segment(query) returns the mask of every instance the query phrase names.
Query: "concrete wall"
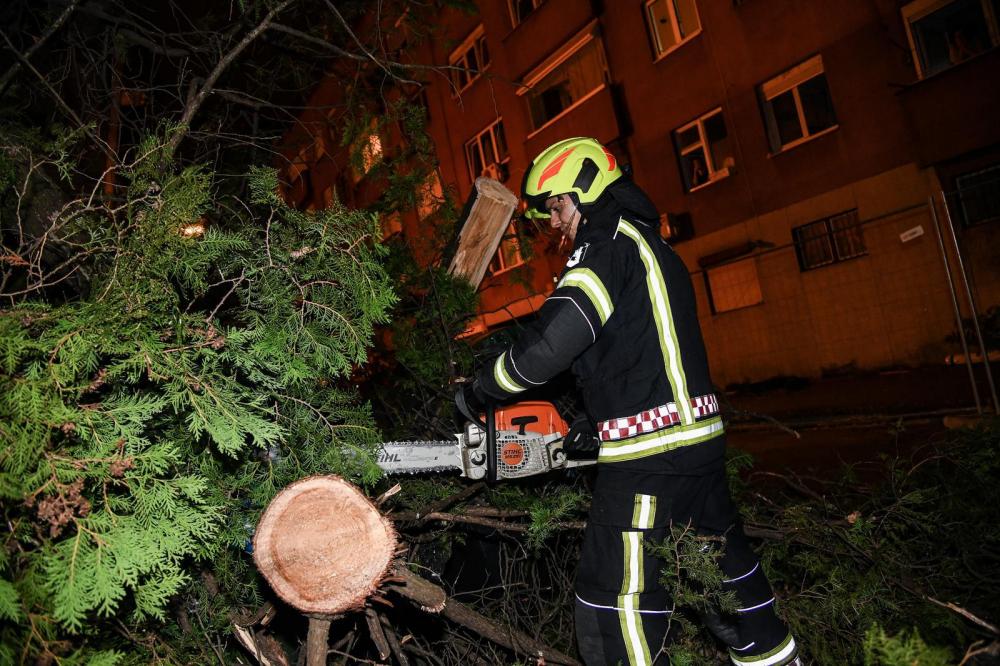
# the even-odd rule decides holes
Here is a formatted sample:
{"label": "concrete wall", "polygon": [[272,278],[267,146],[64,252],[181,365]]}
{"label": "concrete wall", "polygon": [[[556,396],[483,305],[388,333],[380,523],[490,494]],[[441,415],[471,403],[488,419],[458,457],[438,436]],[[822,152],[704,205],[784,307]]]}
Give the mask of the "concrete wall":
{"label": "concrete wall", "polygon": [[[699,299],[699,312],[715,380],[720,385],[781,375],[816,376],[829,369],[853,365],[860,369],[942,361],[946,350],[944,339],[955,327],[947,281],[927,203],[934,182],[931,174],[910,164],[855,182],[684,243],[677,248],[689,267],[697,267],[697,258],[749,241],[764,241],[775,246],[760,252],[755,259],[763,298],[762,304],[718,314],[711,313],[703,273],[696,270],[693,279]],[[856,207],[861,222],[868,255],[802,272],[791,244],[793,227]],[[900,234],[920,225],[924,234],[906,242],[901,241]]]}

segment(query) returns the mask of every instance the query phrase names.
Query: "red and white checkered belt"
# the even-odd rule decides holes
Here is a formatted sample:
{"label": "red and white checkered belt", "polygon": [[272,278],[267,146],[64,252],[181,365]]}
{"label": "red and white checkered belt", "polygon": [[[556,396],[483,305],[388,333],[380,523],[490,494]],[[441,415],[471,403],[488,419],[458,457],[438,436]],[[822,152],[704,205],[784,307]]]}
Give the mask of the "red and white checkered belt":
{"label": "red and white checkered belt", "polygon": [[[601,441],[613,441],[658,431],[680,423],[680,414],[676,403],[672,402],[639,413],[635,415],[603,421],[598,424],[598,432]],[[714,393],[690,398],[690,402],[696,418],[702,417],[718,413],[719,409],[717,398]]]}

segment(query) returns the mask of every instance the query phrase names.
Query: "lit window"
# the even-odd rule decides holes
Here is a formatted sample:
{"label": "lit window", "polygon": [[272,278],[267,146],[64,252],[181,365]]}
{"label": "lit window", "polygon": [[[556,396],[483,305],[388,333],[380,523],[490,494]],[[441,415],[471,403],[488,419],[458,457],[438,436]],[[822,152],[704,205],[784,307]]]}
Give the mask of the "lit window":
{"label": "lit window", "polygon": [[453,68],[451,72],[452,82],[456,92],[462,91],[480,76],[481,72],[490,64],[490,58],[483,27],[479,26],[452,54],[448,62]]}
{"label": "lit window", "polygon": [[686,191],[691,191],[729,175],[729,170],[735,163],[722,111],[720,107],[704,115],[673,132],[674,143],[679,158],[682,175]]}
{"label": "lit window", "polygon": [[524,260],[521,251],[520,241],[513,220],[502,237],[496,254],[490,264],[488,270],[490,275],[495,275],[501,272],[506,271],[524,264]]}
{"label": "lit window", "polygon": [[428,217],[438,210],[444,199],[440,177],[436,169],[429,173],[426,179],[417,190],[417,211],[418,219],[422,220]]}
{"label": "lit window", "polygon": [[519,92],[527,96],[533,129],[538,129],[558,117],[602,87],[608,79],[608,69],[602,40],[596,33],[596,25],[577,36],[556,55],[527,76],[525,87]]}
{"label": "lit window", "polygon": [[382,157],[382,146],[380,137],[373,133],[368,136],[362,149],[363,172],[367,174]]}
{"label": "lit window", "polygon": [[989,168],[961,175],[956,178],[956,192],[949,196],[949,207],[955,212],[955,216],[967,227],[990,222],[1000,221],[1000,165],[995,165]]}
{"label": "lit window", "polygon": [[836,127],[837,123],[821,57],[817,55],[761,85],[758,90],[767,131],[772,152],[776,153],[799,144],[814,136]]}
{"label": "lit window", "polygon": [[647,0],[646,7],[646,17],[650,35],[656,55],[659,56],[673,50],[700,32],[701,28],[700,20],[697,12],[695,0]]}
{"label": "lit window", "polygon": [[469,173],[472,180],[481,176],[490,177],[500,181],[505,181],[509,176],[507,165],[510,159],[503,127],[502,120],[497,120],[471,140],[466,143],[466,154]]}
{"label": "lit window", "polygon": [[858,218],[857,210],[851,210],[831,217],[793,228],[792,233],[800,268],[804,271],[839,262],[867,254],[862,228]]}
{"label": "lit window", "polygon": [[508,0],[508,4],[510,11],[513,24],[515,27],[523,21],[545,1],[543,0]]}
{"label": "lit window", "polygon": [[753,257],[706,269],[705,273],[710,305],[713,313],[720,313],[760,304],[763,300],[755,258]]}
{"label": "lit window", "polygon": [[351,160],[353,181],[357,183],[375,167],[382,158],[383,152],[381,139],[377,131],[376,121],[373,119],[369,124],[368,129],[355,138],[351,145],[350,156]]}
{"label": "lit window", "polygon": [[924,78],[949,68],[1000,44],[1000,0],[915,0],[902,8],[902,13],[907,30],[910,46],[918,76]]}

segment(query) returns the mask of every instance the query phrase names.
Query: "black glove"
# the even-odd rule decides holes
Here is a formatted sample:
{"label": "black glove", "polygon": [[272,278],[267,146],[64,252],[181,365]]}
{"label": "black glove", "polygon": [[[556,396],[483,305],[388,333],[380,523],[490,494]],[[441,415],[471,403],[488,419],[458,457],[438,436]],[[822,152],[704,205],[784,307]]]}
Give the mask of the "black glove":
{"label": "black glove", "polygon": [[569,460],[594,460],[598,458],[600,444],[595,427],[585,415],[580,415],[573,422],[563,441],[563,448]]}
{"label": "black glove", "polygon": [[479,387],[478,383],[473,381],[459,383],[455,396],[455,403],[462,416],[471,422],[479,424],[484,427],[482,419],[479,415],[485,412],[487,397],[486,395]]}

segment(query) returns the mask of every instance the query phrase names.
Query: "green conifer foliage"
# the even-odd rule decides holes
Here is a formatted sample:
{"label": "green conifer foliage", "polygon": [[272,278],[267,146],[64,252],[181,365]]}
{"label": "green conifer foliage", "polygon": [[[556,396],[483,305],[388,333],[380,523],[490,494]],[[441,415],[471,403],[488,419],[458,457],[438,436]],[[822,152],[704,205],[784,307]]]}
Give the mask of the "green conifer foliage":
{"label": "green conifer foliage", "polygon": [[[66,663],[85,658],[115,664],[103,621],[114,616],[131,623],[166,618],[169,601],[192,580],[194,566],[250,567],[243,548],[257,515],[280,487],[311,473],[337,473],[367,484],[379,475],[371,454],[378,437],[366,406],[357,404],[349,381],[353,368],[365,362],[375,326],[386,322],[395,297],[384,269],[374,216],[335,205],[323,211],[300,212],[282,204],[274,171],[253,170],[246,200],[220,195],[205,167],[175,168],[160,142],[149,140],[117,178],[128,185],[124,198],[102,201],[96,188],[74,195],[69,181],[61,182],[62,199],[37,222],[25,216],[44,188],[31,182],[58,179],[60,162],[28,143],[4,150],[0,172],[25,185],[0,194],[4,299],[0,317],[0,494],[6,533],[0,553],[0,664],[36,655]],[[40,283],[39,269],[54,280],[65,274],[59,289]]]}

